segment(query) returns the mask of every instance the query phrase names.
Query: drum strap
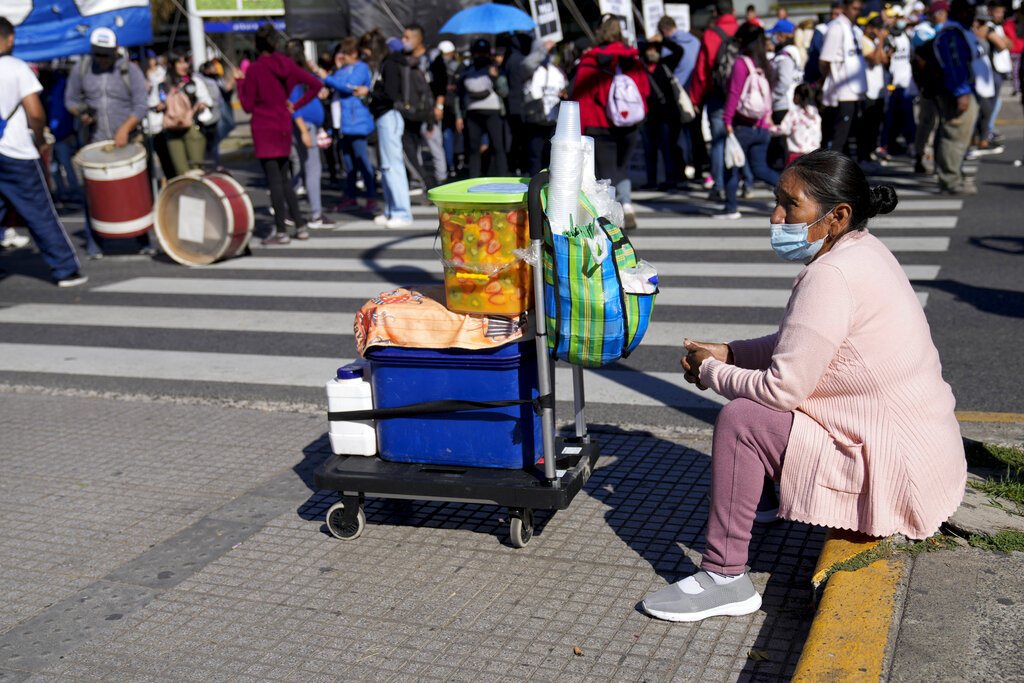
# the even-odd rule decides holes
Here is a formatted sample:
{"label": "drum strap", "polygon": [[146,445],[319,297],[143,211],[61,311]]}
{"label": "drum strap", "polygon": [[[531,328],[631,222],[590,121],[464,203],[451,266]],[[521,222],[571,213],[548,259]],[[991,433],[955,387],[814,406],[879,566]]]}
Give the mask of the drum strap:
{"label": "drum strap", "polygon": [[[127,91],[130,97],[132,91],[128,61],[122,58],[117,62],[117,67]],[[92,63],[91,55],[86,55],[80,60],[79,65],[80,86],[82,91],[81,95],[84,102],[84,80],[86,75],[91,67]]]}

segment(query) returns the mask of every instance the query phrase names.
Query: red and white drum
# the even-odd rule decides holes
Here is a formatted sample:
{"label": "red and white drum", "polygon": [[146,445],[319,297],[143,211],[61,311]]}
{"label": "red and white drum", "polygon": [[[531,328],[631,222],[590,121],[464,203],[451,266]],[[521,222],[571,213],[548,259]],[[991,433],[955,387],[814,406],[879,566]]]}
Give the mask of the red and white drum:
{"label": "red and white drum", "polygon": [[153,227],[153,199],[146,162],[146,152],[141,144],[132,143],[118,149],[110,140],[90,144],[80,150],[75,157],[75,162],[82,171],[91,224],[94,231],[104,238],[122,238],[140,235]]}
{"label": "red and white drum", "polygon": [[244,188],[234,178],[224,173],[203,174],[195,171],[171,180],[158,195],[156,210],[156,234],[164,252],[178,263],[190,266],[208,265],[241,252],[250,240],[254,224],[254,212],[252,203]]}

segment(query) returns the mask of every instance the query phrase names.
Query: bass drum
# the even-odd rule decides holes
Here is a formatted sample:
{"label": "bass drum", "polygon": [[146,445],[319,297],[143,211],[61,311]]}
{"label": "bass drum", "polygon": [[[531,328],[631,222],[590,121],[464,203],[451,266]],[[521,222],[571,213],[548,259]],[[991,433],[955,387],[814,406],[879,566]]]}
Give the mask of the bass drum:
{"label": "bass drum", "polygon": [[160,193],[157,200],[155,229],[160,245],[166,254],[179,263],[190,266],[207,265],[230,257],[244,250],[253,234],[254,212],[252,203],[244,188],[232,176],[222,173],[191,172],[170,181]]}
{"label": "bass drum", "polygon": [[118,149],[111,140],[93,143],[82,148],[74,157],[75,164],[81,169],[84,180],[84,188],[93,230],[104,238],[123,238],[141,235],[153,226],[153,199],[147,167],[145,149],[139,143],[131,143]]}

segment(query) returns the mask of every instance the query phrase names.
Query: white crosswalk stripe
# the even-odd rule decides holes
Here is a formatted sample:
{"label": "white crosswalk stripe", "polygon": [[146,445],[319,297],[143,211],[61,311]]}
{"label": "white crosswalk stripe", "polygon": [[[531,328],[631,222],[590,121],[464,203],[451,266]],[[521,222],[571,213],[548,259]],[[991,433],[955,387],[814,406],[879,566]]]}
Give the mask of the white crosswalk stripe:
{"label": "white crosswalk stripe", "polygon": [[[254,241],[254,256],[228,260],[202,269],[155,270],[88,287],[87,302],[21,301],[0,308],[0,330],[20,331],[0,343],[0,382],[4,373],[201,383],[204,387],[237,384],[295,388],[314,401],[335,368],[351,360],[353,317],[361,302],[401,284],[439,283],[444,273],[436,255],[437,210],[431,206],[416,206],[411,230],[385,230],[364,219],[344,219],[335,230],[316,232],[311,240],[265,250]],[[667,353],[677,362],[683,339],[726,340],[770,335],[788,300],[791,284],[803,266],[776,261],[768,248],[767,227],[773,200],[769,191],[757,189],[753,200],[740,205],[745,217],[737,221],[712,221],[705,213],[721,208],[702,193],[634,192],[639,228],[630,238],[640,254],[658,267],[661,287],[651,327],[641,347],[628,362],[585,372],[587,402],[592,406],[660,406],[680,409],[713,407],[725,401],[711,392],[700,392],[684,381],[677,365],[661,366]],[[892,215],[874,218],[870,226],[903,263],[910,280],[921,283],[939,278],[938,256],[948,250],[963,200],[936,196],[928,180],[899,176],[888,179],[900,188],[901,203]],[[288,348],[250,354],[225,349],[224,335],[281,335],[296,342]],[[337,355],[302,354],[304,338],[336,339]],[[570,367],[560,363],[556,369],[557,399],[571,400]],[[73,343],[79,327],[102,331],[90,339],[107,339],[109,345]],[[212,333],[221,335],[211,351],[205,340]],[[928,290],[918,290],[922,305],[927,305]]]}

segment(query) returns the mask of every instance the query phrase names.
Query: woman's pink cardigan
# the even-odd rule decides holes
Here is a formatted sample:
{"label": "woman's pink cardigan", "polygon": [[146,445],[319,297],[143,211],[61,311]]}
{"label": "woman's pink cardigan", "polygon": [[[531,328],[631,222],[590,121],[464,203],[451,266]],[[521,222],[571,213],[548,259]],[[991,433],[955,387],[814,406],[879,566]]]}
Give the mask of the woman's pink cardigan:
{"label": "woman's pink cardigan", "polygon": [[878,239],[864,230],[846,234],[830,251],[806,267],[797,277],[778,332],[760,339],[731,342],[735,366],[709,358],[700,366],[700,382],[729,399],[746,397],[777,411],[793,411],[795,417],[782,467],[780,515],[791,520],[858,531],[879,537],[899,533],[915,539],[930,536],[957,509],[965,490],[966,462],[951,389],[942,379],[941,366],[921,304],[896,259]]}

